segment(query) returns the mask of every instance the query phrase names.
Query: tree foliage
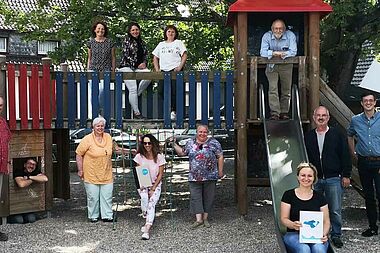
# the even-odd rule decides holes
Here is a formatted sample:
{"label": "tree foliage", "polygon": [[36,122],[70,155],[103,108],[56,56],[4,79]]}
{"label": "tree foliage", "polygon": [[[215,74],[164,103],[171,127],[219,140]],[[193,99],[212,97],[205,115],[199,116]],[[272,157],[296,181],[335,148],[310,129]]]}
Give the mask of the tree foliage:
{"label": "tree foliage", "polygon": [[[333,0],[327,1],[332,6],[334,11],[322,22],[321,29],[322,27],[321,61],[322,67],[326,70],[329,83],[335,90],[339,94],[344,94],[344,90],[351,81],[359,58],[364,57],[369,53],[373,53],[378,54],[380,47],[380,5],[379,1],[371,0]],[[371,52],[368,52],[367,48],[363,48],[364,42],[368,42],[372,45]]]}
{"label": "tree foliage", "polygon": [[[215,67],[231,67],[226,60],[232,58],[232,51],[233,45],[232,30],[225,25],[229,1],[213,0],[205,0],[201,1],[193,0],[143,0],[133,1],[113,0],[109,1],[87,0],[69,0],[67,5],[58,5],[56,1],[40,0],[34,10],[27,13],[17,10],[11,10],[4,4],[0,8],[8,23],[16,27],[19,32],[27,32],[27,38],[35,40],[54,40],[63,41],[61,47],[55,52],[50,55],[57,63],[67,60],[79,59],[85,63],[87,51],[85,47],[85,43],[91,35],[91,24],[97,20],[103,20],[107,22],[110,32],[110,37],[116,41],[120,49],[129,22],[136,21],[141,25],[143,38],[147,42],[150,53],[158,43],[163,40],[163,29],[168,24],[175,24],[179,31],[180,39],[184,41],[188,49],[188,65],[195,66],[204,61],[213,63]],[[177,8],[180,4],[188,7],[189,14],[185,15]]]}

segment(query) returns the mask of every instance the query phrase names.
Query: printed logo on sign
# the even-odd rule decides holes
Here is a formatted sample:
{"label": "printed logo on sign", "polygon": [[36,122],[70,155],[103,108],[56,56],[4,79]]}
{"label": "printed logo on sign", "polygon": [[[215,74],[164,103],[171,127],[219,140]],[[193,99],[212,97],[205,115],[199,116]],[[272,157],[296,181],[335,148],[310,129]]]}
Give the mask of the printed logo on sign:
{"label": "printed logo on sign", "polygon": [[144,168],[143,170],[142,168],[142,173],[143,175],[147,175],[148,173],[148,169]]}

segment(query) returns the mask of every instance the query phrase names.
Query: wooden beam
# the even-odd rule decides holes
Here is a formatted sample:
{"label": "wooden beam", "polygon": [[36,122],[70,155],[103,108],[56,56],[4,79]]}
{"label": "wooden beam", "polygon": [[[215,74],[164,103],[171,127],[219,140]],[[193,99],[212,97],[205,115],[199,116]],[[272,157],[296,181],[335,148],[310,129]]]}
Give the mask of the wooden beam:
{"label": "wooden beam", "polygon": [[257,73],[258,72],[257,67],[257,57],[253,57],[251,58],[250,69],[250,92],[249,111],[249,119],[258,119],[257,110],[258,92]]}
{"label": "wooden beam", "polygon": [[316,12],[311,12],[313,13],[309,13],[309,51],[310,55],[309,60],[309,104],[308,113],[309,119],[312,119],[313,110],[319,105],[320,101],[319,91],[320,75],[320,22],[320,13]]}
{"label": "wooden beam", "polygon": [[236,135],[237,133],[237,156],[235,157],[237,166],[237,192],[238,212],[243,215],[247,214],[248,209],[247,186],[247,126],[246,122],[247,118],[247,83],[248,79],[247,72],[247,45],[248,41],[247,34],[247,13],[237,13],[237,20],[238,33],[237,42],[237,59],[236,63],[237,67],[237,83],[235,95],[236,114],[237,124]]}

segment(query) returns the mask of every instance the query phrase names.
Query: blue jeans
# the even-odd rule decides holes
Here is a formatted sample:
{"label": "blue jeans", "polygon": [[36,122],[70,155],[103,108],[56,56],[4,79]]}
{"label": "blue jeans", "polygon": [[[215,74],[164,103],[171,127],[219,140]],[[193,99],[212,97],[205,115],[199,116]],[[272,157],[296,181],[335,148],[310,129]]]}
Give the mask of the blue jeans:
{"label": "blue jeans", "polygon": [[100,217],[103,219],[112,219],[113,217],[112,203],[113,183],[107,184],[93,184],[84,182],[86,191],[87,197],[88,219],[96,219]]}
{"label": "blue jeans", "polygon": [[329,243],[328,242],[324,243],[307,243],[309,244],[299,242],[299,233],[297,232],[288,232],[284,235],[283,239],[286,246],[288,250],[288,252],[295,253],[325,253],[327,252]]}
{"label": "blue jeans", "polygon": [[378,217],[380,219],[377,209],[376,204],[375,193],[376,191],[376,197],[378,202],[379,214],[380,212],[380,176],[379,172],[380,168],[380,161],[369,161],[359,155],[358,164],[358,170],[363,190],[365,197],[365,201],[367,217],[369,224],[370,228],[377,230],[378,226],[376,225]]}
{"label": "blue jeans", "polygon": [[318,179],[318,180],[314,187],[315,190],[325,195],[328,205],[331,224],[332,228],[331,233],[331,238],[337,237],[341,237],[342,220],[342,216],[341,212],[342,208],[342,201],[343,187],[341,181],[341,177],[333,177],[329,178],[323,179]]}

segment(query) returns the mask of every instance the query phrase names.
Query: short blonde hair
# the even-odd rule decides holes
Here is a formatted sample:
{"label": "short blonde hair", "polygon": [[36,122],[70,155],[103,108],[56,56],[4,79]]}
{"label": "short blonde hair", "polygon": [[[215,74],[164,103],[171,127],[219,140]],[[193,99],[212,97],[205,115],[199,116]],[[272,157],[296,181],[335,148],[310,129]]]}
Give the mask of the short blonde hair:
{"label": "short blonde hair", "polygon": [[106,125],[106,119],[102,118],[104,117],[98,116],[100,117],[97,117],[93,120],[92,125],[92,127],[95,127],[97,124],[102,123],[105,125]]}
{"label": "short blonde hair", "polygon": [[316,167],[312,164],[307,162],[301,162],[297,167],[297,176],[299,176],[300,171],[304,168],[308,168],[312,169],[314,176],[313,184],[315,184],[316,183],[318,179],[318,175]]}

